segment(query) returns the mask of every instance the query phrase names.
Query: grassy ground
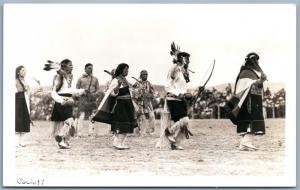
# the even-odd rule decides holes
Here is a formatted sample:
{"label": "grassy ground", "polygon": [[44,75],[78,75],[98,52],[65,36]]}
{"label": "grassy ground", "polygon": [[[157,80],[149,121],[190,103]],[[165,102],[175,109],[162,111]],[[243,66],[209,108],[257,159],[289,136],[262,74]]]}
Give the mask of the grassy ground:
{"label": "grassy ground", "polygon": [[140,137],[128,137],[128,143],[132,148],[128,150],[116,150],[112,148],[112,137],[108,131],[108,126],[100,123],[96,123],[97,133],[97,138],[85,137],[71,140],[72,149],[67,150],[59,149],[53,139],[49,137],[51,126],[49,122],[41,121],[35,121],[35,126],[31,128],[31,131],[26,138],[31,143],[25,147],[16,148],[16,175],[24,175],[28,172],[43,176],[56,174],[57,175],[70,173],[96,176],[111,173],[118,173],[132,175],[157,175],[180,176],[191,176],[195,175],[212,176],[220,175],[235,176],[241,175],[246,176],[250,175],[261,176],[277,176],[284,175],[285,145],[285,137],[284,133],[285,119],[271,119],[266,121],[267,128],[266,135],[254,138],[254,143],[260,150],[253,152],[238,151],[239,138],[235,132],[236,128],[227,120],[192,120],[190,123],[190,128],[194,135],[184,142],[185,150],[176,150],[156,149],[155,145],[159,137],[160,130],[159,121],[156,121],[156,132],[154,136]]}

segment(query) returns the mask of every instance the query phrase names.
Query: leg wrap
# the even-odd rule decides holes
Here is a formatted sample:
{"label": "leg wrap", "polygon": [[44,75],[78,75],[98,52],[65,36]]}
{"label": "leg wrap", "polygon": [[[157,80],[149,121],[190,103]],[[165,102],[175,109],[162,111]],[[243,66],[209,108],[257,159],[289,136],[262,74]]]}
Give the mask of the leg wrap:
{"label": "leg wrap", "polygon": [[64,122],[62,126],[58,131],[58,136],[66,137],[69,138],[69,137],[74,135],[74,130],[75,130],[74,126],[74,122],[73,118],[69,117],[71,118],[69,118],[66,120]]}
{"label": "leg wrap", "polygon": [[80,112],[79,117],[77,121],[77,131],[76,132],[78,136],[84,135],[82,133],[83,127],[83,123],[85,116],[85,112]]}
{"label": "leg wrap", "polygon": [[148,126],[149,132],[152,133],[155,131],[155,116],[153,111],[149,113],[149,117]]}
{"label": "leg wrap", "polygon": [[169,128],[170,133],[174,133],[179,129],[184,126],[188,125],[189,119],[188,117],[183,117],[185,118],[182,118],[174,124]]}
{"label": "leg wrap", "polygon": [[184,126],[188,125],[189,119],[188,117],[185,117],[179,120],[182,124],[182,126]]}
{"label": "leg wrap", "polygon": [[193,135],[189,129],[188,130],[188,125],[184,125],[186,126],[182,126],[180,130],[182,134],[183,133],[185,135],[186,139],[189,139],[189,136],[193,136]]}

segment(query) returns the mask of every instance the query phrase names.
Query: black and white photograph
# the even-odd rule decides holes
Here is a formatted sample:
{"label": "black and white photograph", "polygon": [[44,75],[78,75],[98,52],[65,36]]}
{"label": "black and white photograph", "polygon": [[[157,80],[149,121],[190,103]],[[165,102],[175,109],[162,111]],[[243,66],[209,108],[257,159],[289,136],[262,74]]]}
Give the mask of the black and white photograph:
{"label": "black and white photograph", "polygon": [[4,4],[3,15],[3,186],[16,187],[294,187],[296,183],[296,4],[17,4]]}

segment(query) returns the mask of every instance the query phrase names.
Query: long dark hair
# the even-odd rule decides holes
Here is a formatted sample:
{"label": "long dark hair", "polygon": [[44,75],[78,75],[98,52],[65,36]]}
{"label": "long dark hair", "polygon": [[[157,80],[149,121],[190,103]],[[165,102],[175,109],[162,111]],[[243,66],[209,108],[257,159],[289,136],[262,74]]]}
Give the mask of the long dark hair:
{"label": "long dark hair", "polygon": [[17,79],[19,77],[19,73],[21,69],[26,68],[22,65],[18,66],[16,69],[16,73],[15,78]]}
{"label": "long dark hair", "polygon": [[124,69],[127,67],[129,68],[129,65],[125,63],[122,63],[118,65],[116,69],[114,74],[114,78],[122,74]]}
{"label": "long dark hair", "polygon": [[71,60],[67,59],[63,59],[65,60],[62,60],[60,64],[61,64],[61,68],[64,70],[67,64],[71,62]]}

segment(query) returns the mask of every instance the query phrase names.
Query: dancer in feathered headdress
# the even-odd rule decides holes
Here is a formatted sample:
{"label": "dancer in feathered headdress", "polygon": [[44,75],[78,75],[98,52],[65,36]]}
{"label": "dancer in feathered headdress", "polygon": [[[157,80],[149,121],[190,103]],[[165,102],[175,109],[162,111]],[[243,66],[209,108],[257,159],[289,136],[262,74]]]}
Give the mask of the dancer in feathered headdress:
{"label": "dancer in feathered headdress", "polygon": [[[188,138],[188,124],[189,122],[187,105],[185,99],[187,92],[187,84],[190,80],[188,70],[189,60],[190,54],[180,51],[180,47],[175,45],[172,41],[170,54],[173,56],[173,64],[169,71],[167,78],[167,83],[165,88],[167,92],[167,95],[165,103],[165,107],[164,111],[162,115],[161,126],[162,132],[161,137],[155,147],[161,147],[165,145],[170,146],[174,150],[178,149],[182,150],[181,142],[185,136]],[[174,123],[174,124],[170,126],[169,117]]]}
{"label": "dancer in feathered headdress", "polygon": [[73,109],[74,101],[72,96],[76,95],[78,96],[85,93],[85,89],[75,89],[71,88],[71,85],[73,77],[72,73],[73,67],[72,63],[69,59],[65,59],[60,63],[53,62],[48,60],[44,68],[45,71],[56,70],[57,74],[54,77],[52,90],[51,95],[55,102],[50,120],[54,122],[53,130],[53,134],[55,137],[55,139],[58,143],[59,148],[65,149],[69,149],[70,147],[69,141],[70,137],[74,135],[74,130]]}

